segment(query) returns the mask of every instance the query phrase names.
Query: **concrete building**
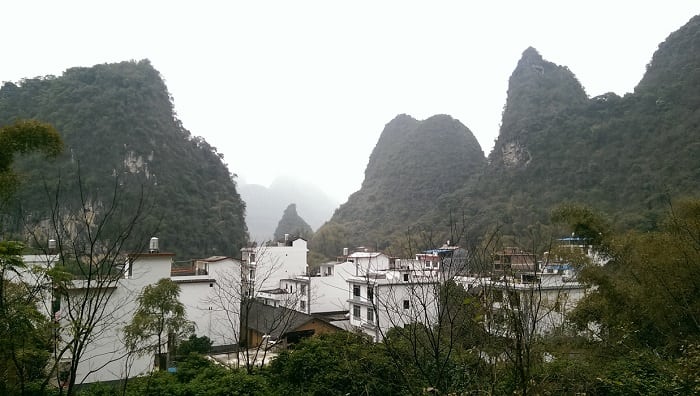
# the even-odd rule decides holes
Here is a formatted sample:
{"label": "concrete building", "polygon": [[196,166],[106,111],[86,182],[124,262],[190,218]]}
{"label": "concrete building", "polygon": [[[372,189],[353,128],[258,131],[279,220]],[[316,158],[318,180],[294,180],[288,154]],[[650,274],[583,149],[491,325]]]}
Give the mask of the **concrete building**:
{"label": "concrete building", "polygon": [[[236,346],[241,340],[240,327],[241,301],[246,298],[273,293],[283,279],[295,279],[306,274],[307,243],[303,238],[296,238],[271,246],[242,248],[242,260],[219,256],[193,261],[187,266],[173,266],[174,253],[159,253],[155,237],[149,252],[130,255],[115,267],[116,273],[89,282],[78,279],[71,281],[71,286],[63,290],[60,298],[45,284],[48,280],[29,270],[22,271],[11,280],[33,285],[43,292],[39,309],[59,324],[57,350],[65,346],[69,338],[60,336],[61,331],[69,331],[80,315],[80,302],[92,298],[92,304],[99,304],[93,332],[82,352],[76,375],[76,383],[113,381],[150,372],[154,366],[154,356],[131,356],[128,361],[123,330],[130,323],[137,306],[137,300],[146,286],[157,283],[160,279],[169,278],[180,286],[180,300],[185,307],[187,318],[194,322],[197,336],[208,336],[216,346]],[[50,268],[61,259],[58,255],[36,255],[23,257],[28,268],[41,267]],[[71,356],[66,352],[58,365],[58,371],[65,372]],[[93,291],[99,282],[101,292],[97,294]]]}
{"label": "concrete building", "polygon": [[302,238],[292,238],[285,241],[270,245],[241,248],[243,269],[242,271],[243,281],[247,288],[247,293],[252,297],[268,297],[274,299],[282,279],[292,279],[298,276],[307,274],[307,241]]}
{"label": "concrete building", "polygon": [[392,327],[403,327],[408,324],[421,323],[430,326],[437,320],[438,308],[438,299],[440,283],[437,271],[415,271],[408,269],[396,270],[387,268],[387,270],[371,272],[361,276],[356,276],[347,280],[349,288],[347,301],[350,315],[350,325],[368,335],[376,342],[381,341]]}
{"label": "concrete building", "polygon": [[192,261],[191,266],[171,269],[171,279],[180,286],[180,300],[185,307],[187,318],[195,323],[196,336],[207,336],[215,346],[221,347],[237,345],[240,337],[239,304],[243,295],[241,278],[242,264],[240,260],[222,256],[215,256],[205,259]]}
{"label": "concrete building", "polygon": [[[72,332],[77,323],[93,323],[92,335],[85,344],[76,373],[76,383],[114,381],[150,372],[153,368],[154,358],[150,356],[133,356],[130,360],[125,359],[128,351],[124,343],[123,328],[130,323],[137,304],[137,299],[145,286],[156,283],[160,279],[169,277],[173,254],[153,252],[130,256],[124,267],[123,277],[104,280],[97,278],[91,282],[83,280],[73,280],[71,288],[63,291],[60,297],[60,308],[53,315],[62,331]],[[59,372],[65,372],[70,362],[72,352],[67,350],[58,365]],[[70,340],[70,335],[58,332],[57,349],[61,350]],[[83,301],[93,305],[93,312],[85,312]]]}

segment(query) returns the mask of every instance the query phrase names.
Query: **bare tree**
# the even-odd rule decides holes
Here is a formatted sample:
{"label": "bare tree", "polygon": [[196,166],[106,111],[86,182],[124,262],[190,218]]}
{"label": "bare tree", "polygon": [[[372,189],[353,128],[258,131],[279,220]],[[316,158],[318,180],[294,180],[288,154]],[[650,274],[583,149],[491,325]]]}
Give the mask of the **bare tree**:
{"label": "bare tree", "polygon": [[419,241],[414,240],[409,231],[402,254],[411,258],[392,259],[389,268],[363,271],[354,279],[350,280],[352,292],[351,313],[351,323],[357,323],[363,331],[382,343],[397,365],[410,392],[429,390],[433,392],[448,393],[456,390],[473,379],[469,377],[479,363],[479,355],[473,348],[484,332],[480,323],[481,311],[480,301],[462,286],[461,278],[471,272],[475,263],[472,249],[459,248],[458,244],[470,245],[465,228],[454,225],[448,234],[450,241],[437,243],[436,234],[426,231],[419,233]]}
{"label": "bare tree", "polygon": [[487,314],[485,324],[489,337],[486,356],[491,368],[493,386],[497,381],[498,367],[508,367],[517,391],[524,395],[531,393],[536,385],[533,381],[535,368],[544,362],[546,354],[545,345],[546,337],[564,332],[567,328],[566,314],[584,293],[585,286],[576,281],[575,270],[585,259],[579,246],[571,246],[563,249],[556,245],[552,237],[546,237],[544,232],[533,232],[525,243],[531,250],[507,247],[491,251],[493,268],[475,280],[483,290],[484,306]]}
{"label": "bare tree", "polygon": [[[298,290],[280,289],[280,281],[285,273],[284,263],[274,251],[277,246],[259,246],[255,244],[242,250],[243,258],[240,264],[219,273],[209,300],[221,322],[227,325],[217,329],[221,338],[241,349],[233,363],[235,368],[244,367],[249,374],[253,372],[257,361],[265,359],[271,345],[270,340],[271,335],[284,333],[289,327],[299,300],[300,295]],[[260,305],[261,298],[274,308],[280,308],[274,316],[259,318],[260,310],[255,308]],[[266,337],[262,340],[254,339],[251,329],[254,322]]]}
{"label": "bare tree", "polygon": [[[45,272],[51,283],[52,299],[44,305],[55,322],[53,363],[50,370],[61,392],[71,395],[75,393],[76,385],[83,382],[95,373],[125,356],[125,350],[119,341],[119,332],[131,316],[135,291],[123,290],[127,287],[121,284],[129,252],[141,252],[147,237],[137,234],[138,225],[143,218],[146,205],[142,188],[136,198],[128,201],[119,179],[115,178],[112,194],[104,201],[86,190],[78,169],[78,177],[73,189],[65,189],[60,180],[53,191],[51,186],[45,186],[50,207],[49,218],[38,225],[27,228],[34,241],[45,241],[50,236],[56,243],[49,248],[59,257]],[[73,200],[66,191],[72,191],[76,194]],[[49,246],[42,244],[48,254]],[[46,378],[45,387],[52,378]]]}

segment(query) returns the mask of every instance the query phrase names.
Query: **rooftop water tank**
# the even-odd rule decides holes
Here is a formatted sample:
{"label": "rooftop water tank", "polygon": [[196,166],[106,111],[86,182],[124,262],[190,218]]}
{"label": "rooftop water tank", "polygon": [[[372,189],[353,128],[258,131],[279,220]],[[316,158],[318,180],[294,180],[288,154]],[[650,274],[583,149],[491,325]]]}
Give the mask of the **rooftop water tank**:
{"label": "rooftop water tank", "polygon": [[158,253],[159,251],[159,240],[157,237],[153,237],[150,239],[149,248],[149,253]]}

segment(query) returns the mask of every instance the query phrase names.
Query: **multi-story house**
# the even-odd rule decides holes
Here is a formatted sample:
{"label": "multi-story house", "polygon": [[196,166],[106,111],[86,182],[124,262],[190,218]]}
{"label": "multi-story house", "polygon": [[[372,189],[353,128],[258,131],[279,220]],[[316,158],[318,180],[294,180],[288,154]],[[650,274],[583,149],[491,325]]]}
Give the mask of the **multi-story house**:
{"label": "multi-story house", "polygon": [[194,322],[196,334],[200,336],[207,336],[217,348],[237,345],[240,340],[240,304],[244,294],[244,286],[242,282],[242,261],[233,258],[221,256],[214,256],[209,258],[192,261],[190,266],[184,267],[173,267],[171,271],[171,279],[180,286],[180,300],[185,307],[187,319]]}
{"label": "multi-story house", "polygon": [[242,257],[242,281],[248,296],[261,299],[271,305],[282,305],[286,306],[290,303],[288,294],[280,288],[280,281],[284,279],[293,279],[299,276],[307,274],[307,241],[302,238],[289,238],[285,236],[286,240],[275,244],[260,246],[248,247],[241,249]]}
{"label": "multi-story house", "polygon": [[381,341],[392,327],[402,327],[413,323],[434,324],[437,319],[438,309],[438,299],[440,283],[437,271],[413,270],[407,269],[390,269],[369,272],[348,279],[348,301],[350,325],[368,335],[376,342]]}
{"label": "multi-story house", "polygon": [[[547,252],[543,256],[543,260],[537,261],[535,255],[517,248],[508,247],[494,255],[492,269],[483,273],[457,277],[456,280],[468,290],[472,289],[479,290],[488,309],[486,326],[490,332],[505,336],[510,336],[514,327],[531,335],[542,335],[563,329],[566,324],[566,314],[573,310],[580,299],[586,295],[588,286],[579,282],[577,278],[577,271],[570,261],[557,257],[556,252],[577,253],[573,256],[586,257],[594,265],[601,265],[605,262],[591,247],[574,243],[572,238],[564,238],[561,245],[551,254]],[[518,322],[516,327],[513,321]]]}
{"label": "multi-story house", "polygon": [[[209,337],[215,346],[232,347],[241,341],[241,317],[247,300],[274,294],[282,279],[297,279],[297,275],[305,275],[307,247],[304,239],[298,238],[271,246],[242,248],[242,260],[218,256],[193,261],[187,266],[173,266],[174,254],[159,252],[157,238],[153,238],[149,252],[129,255],[125,263],[116,267],[118,271],[101,285],[104,298],[100,298],[99,316],[92,336],[85,345],[75,377],[77,383],[119,380],[149,372],[154,368],[154,356],[130,354],[125,345],[123,329],[129,324],[138,304],[138,298],[146,286],[157,283],[160,279],[169,278],[180,286],[180,300],[186,308],[186,317],[194,323],[196,335]],[[90,290],[96,283],[77,279],[64,292],[64,299],[51,293],[52,287],[38,284],[47,280],[35,276],[33,271],[24,271],[11,280],[39,286],[37,290],[44,291],[39,308],[49,317],[53,317],[61,329],[70,329],[71,321],[75,322],[77,304],[72,304],[84,295],[95,295]],[[29,267],[50,267],[61,258],[57,255],[23,257]],[[68,351],[58,364],[58,370],[63,373],[71,358]],[[57,348],[61,348],[67,341],[66,337],[57,339]],[[304,292],[304,285],[298,288],[293,293]]]}

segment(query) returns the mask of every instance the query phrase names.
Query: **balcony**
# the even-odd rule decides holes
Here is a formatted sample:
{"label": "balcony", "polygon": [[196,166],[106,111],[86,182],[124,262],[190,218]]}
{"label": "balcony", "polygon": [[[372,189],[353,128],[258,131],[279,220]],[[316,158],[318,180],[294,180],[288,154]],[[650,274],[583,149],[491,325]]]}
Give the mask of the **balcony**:
{"label": "balcony", "polygon": [[363,319],[360,319],[361,323],[361,327],[364,328],[372,330],[375,330],[377,327],[375,322]]}

